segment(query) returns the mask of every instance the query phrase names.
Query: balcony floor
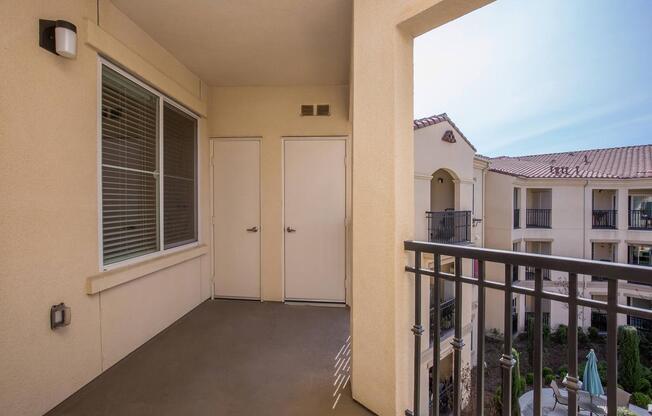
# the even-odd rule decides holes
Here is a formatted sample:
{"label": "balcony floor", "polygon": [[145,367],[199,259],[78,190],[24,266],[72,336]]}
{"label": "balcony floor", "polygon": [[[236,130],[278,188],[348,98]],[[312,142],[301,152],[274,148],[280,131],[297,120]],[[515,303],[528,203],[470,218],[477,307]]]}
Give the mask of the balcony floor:
{"label": "balcony floor", "polygon": [[351,362],[341,367],[346,385],[335,394],[337,353],[350,359],[350,352],[345,346],[349,337],[349,308],[303,306],[266,302],[216,300],[205,302],[101,375],[51,411],[48,415],[251,415],[368,415],[373,414],[351,399],[351,382],[347,378]]}

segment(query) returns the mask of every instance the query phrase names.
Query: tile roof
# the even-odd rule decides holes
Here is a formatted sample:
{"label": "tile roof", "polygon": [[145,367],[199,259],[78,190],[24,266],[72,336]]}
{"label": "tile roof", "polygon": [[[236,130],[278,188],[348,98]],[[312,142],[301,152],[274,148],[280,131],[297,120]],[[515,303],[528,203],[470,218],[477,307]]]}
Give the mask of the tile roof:
{"label": "tile roof", "polygon": [[652,144],[635,146],[600,149],[514,157],[503,156],[489,159],[490,163],[489,170],[509,175],[527,178],[583,178],[616,179],[652,178]]}
{"label": "tile roof", "polygon": [[435,115],[419,119],[415,119],[413,122],[413,129],[417,130],[443,122],[448,122],[455,130],[467,143],[474,151],[478,151],[449,117],[446,113],[441,113],[443,114]]}

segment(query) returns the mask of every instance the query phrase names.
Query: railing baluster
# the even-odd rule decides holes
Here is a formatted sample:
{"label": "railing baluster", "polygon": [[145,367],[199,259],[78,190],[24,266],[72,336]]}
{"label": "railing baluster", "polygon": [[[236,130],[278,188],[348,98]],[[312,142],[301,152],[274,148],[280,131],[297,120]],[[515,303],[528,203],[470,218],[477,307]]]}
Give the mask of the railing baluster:
{"label": "railing baluster", "polygon": [[569,312],[568,321],[568,365],[569,373],[567,377],[568,403],[568,412],[569,416],[577,416],[577,393],[578,389],[577,358],[577,323],[578,319],[577,312],[577,274],[573,273],[569,273],[569,279],[568,308]]}
{"label": "railing baluster", "polygon": [[543,343],[542,330],[543,325],[542,302],[542,290],[543,282],[542,269],[537,267],[535,270],[535,285],[534,300],[535,304],[534,325],[534,335],[533,346],[534,358],[533,362],[534,366],[534,395],[533,412],[534,416],[542,416],[542,390],[543,386],[542,379],[542,347]]}
{"label": "railing baluster", "polygon": [[485,300],[486,290],[484,286],[485,272],[485,262],[480,260],[478,263],[478,304],[477,341],[476,396],[476,408],[475,415],[484,416],[484,389],[485,385],[484,380],[484,366],[485,360],[484,356],[485,350],[484,336],[485,322]]}
{"label": "railing baluster", "polygon": [[412,329],[414,336],[414,397],[413,412],[414,416],[420,416],[420,390],[421,382],[420,378],[421,360],[421,336],[423,332],[421,313],[421,259],[422,253],[419,251],[415,251],[415,267],[416,271],[415,276],[415,323]]}
{"label": "railing baluster", "polygon": [[618,280],[614,279],[609,279],[608,283],[607,306],[607,323],[608,327],[607,336],[607,372],[608,376],[607,391],[607,396],[608,414],[612,415],[616,415],[617,411],[617,382],[618,378],[617,355],[617,339],[618,325],[617,321],[618,291]]}
{"label": "railing baluster", "polygon": [[456,416],[461,415],[462,404],[461,391],[462,384],[461,381],[462,370],[461,365],[461,357],[464,344],[462,336],[462,323],[463,307],[462,284],[461,280],[462,272],[462,257],[455,257],[455,334],[451,343],[454,351],[454,371],[453,414]]}
{"label": "railing baluster", "polygon": [[511,330],[512,320],[512,294],[511,290],[512,282],[510,274],[512,266],[505,263],[505,280],[504,303],[504,339],[503,354],[500,360],[500,364],[502,368],[502,414],[505,416],[511,416],[512,367],[515,365],[512,355],[512,334]]}
{"label": "railing baluster", "polygon": [[432,378],[433,400],[432,408],[434,416],[438,416],[439,414],[440,391],[439,386],[439,380],[440,348],[441,344],[440,337],[440,320],[441,318],[439,280],[438,276],[441,271],[441,256],[436,253],[434,261],[434,268],[435,274],[433,292],[434,303],[435,302],[433,315],[434,327],[432,330],[431,336],[433,339],[433,361]]}

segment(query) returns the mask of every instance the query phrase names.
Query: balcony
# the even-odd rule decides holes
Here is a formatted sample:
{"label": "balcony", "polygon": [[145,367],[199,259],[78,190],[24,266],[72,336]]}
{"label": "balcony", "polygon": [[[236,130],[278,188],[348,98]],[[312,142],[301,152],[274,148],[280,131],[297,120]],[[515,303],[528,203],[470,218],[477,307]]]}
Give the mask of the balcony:
{"label": "balcony", "polygon": [[[455,316],[454,299],[449,299],[444,301],[440,302],[440,314],[439,312],[440,320],[440,334],[439,339],[443,340],[447,338],[452,334],[455,320]],[[435,308],[431,303],[430,314],[430,327],[432,332],[434,330],[434,326]]]}
{"label": "balcony", "polygon": [[513,228],[515,229],[519,229],[520,227],[520,209],[517,208],[513,210]]}
{"label": "balcony", "polygon": [[[525,280],[529,281],[533,281],[535,280],[536,270],[534,267],[526,267],[525,270]],[[548,269],[542,269],[541,272],[544,281],[550,281],[551,279],[550,274],[550,270]]]}
{"label": "balcony", "polygon": [[427,211],[426,215],[428,222],[428,233],[430,242],[450,244],[462,244],[471,242],[471,211],[441,211],[437,212]]}
{"label": "balcony", "polygon": [[[464,344],[460,318],[464,306],[462,285],[477,286],[477,318],[478,334],[486,333],[485,316],[487,308],[487,289],[502,292],[504,327],[511,327],[514,313],[512,302],[514,294],[527,295],[533,299],[533,313],[531,321],[534,339],[533,356],[533,391],[528,393],[532,399],[532,415],[539,416],[543,414],[543,337],[545,322],[544,301],[553,301],[564,304],[568,311],[568,334],[567,347],[568,375],[567,380],[568,402],[567,411],[570,416],[578,416],[578,405],[587,405],[579,390],[578,362],[585,358],[578,356],[578,308],[583,307],[606,311],[607,337],[606,341],[607,357],[607,380],[618,380],[618,314],[624,314],[641,319],[652,320],[652,311],[624,305],[618,303],[618,280],[626,279],[644,283],[652,283],[652,277],[645,267],[554,256],[485,249],[466,246],[407,241],[403,244],[407,251],[415,253],[416,265],[405,267],[414,281],[415,318],[412,330],[414,335],[413,398],[412,409],[406,412],[416,415],[425,414],[421,406],[422,389],[428,388],[420,376],[423,355],[421,338],[424,332],[421,324],[422,278],[435,282],[429,286],[437,290],[439,280],[452,281],[456,286],[455,309],[456,323],[452,343],[454,364],[452,410],[455,415],[462,414],[463,380],[465,376],[461,367],[463,350],[470,347]],[[500,364],[502,376],[500,400],[503,414],[512,415],[512,370],[514,363],[512,352],[513,339],[511,331],[505,331],[502,343],[502,356],[485,356],[485,340],[483,336],[474,337],[476,360],[474,365],[475,393],[465,411],[485,408],[485,363]],[[578,290],[578,274],[603,276],[608,279],[607,302],[580,297]],[[566,274],[568,285],[567,294],[544,291],[542,269],[556,270]],[[512,285],[510,267],[514,265],[534,268],[535,283],[533,288]],[[457,265],[462,265],[463,259],[478,260],[477,277],[470,277],[470,270],[463,271],[457,266],[454,274],[441,271],[441,260],[443,256],[454,257]],[[609,383],[606,387],[606,411],[611,415],[617,414],[618,383]],[[504,283],[486,279],[485,262],[504,264]],[[440,380],[440,343],[434,343],[432,350],[432,379]],[[425,254],[433,255],[435,260],[434,271],[421,268],[421,257]],[[440,403],[441,389],[433,389],[431,403]],[[433,329],[429,335],[440,333],[440,318],[435,316]],[[438,406],[433,406],[431,410],[434,416],[440,415]],[[471,414],[483,414],[479,409]]]}
{"label": "balcony", "polygon": [[551,209],[535,208],[537,209],[526,209],[526,228],[551,228]]}
{"label": "balcony", "polygon": [[349,335],[349,309],[343,308],[286,305],[279,303],[224,300],[205,302],[121,361],[51,411],[47,416],[104,414],[109,415],[147,414],[154,415],[277,415],[285,414],[320,415],[372,415],[352,399],[350,378],[351,364],[351,339]]}
{"label": "balcony", "polygon": [[652,210],[630,210],[629,212],[628,219],[629,229],[636,230],[652,230]]}
{"label": "balcony", "polygon": [[617,210],[592,210],[592,229],[616,229]]}
{"label": "balcony", "polygon": [[649,336],[652,336],[652,320],[628,315],[627,318],[627,324],[632,326],[636,328],[640,331],[645,333]]}

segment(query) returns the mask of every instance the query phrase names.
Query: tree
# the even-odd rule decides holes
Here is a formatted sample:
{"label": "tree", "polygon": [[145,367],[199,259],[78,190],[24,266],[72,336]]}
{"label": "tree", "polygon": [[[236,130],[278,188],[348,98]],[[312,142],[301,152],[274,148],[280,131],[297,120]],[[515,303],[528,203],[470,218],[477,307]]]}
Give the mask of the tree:
{"label": "tree", "polygon": [[[512,377],[511,400],[512,416],[521,416],[521,410],[518,398],[524,393],[525,387],[525,379],[520,376],[520,354],[514,349],[512,349],[512,356],[515,361],[515,365],[512,369]],[[496,390],[493,398],[495,410],[498,414],[502,414],[502,386],[499,386]]]}
{"label": "tree", "polygon": [[638,333],[635,327],[629,326],[623,326],[619,328],[618,340],[619,362],[618,374],[619,376],[618,380],[625,390],[632,393],[636,391],[639,383],[643,376],[643,372],[640,360],[639,345],[640,341]]}

